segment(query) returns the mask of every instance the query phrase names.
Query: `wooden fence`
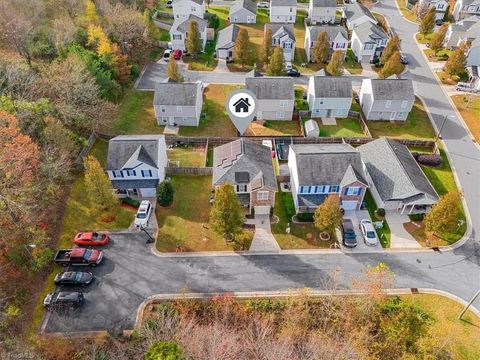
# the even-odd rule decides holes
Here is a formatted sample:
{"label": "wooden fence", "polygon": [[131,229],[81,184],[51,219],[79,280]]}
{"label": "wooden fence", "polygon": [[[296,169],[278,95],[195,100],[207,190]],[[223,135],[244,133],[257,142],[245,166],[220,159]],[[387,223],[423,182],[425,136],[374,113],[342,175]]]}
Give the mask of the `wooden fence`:
{"label": "wooden fence", "polygon": [[194,175],[198,176],[211,175],[213,174],[213,168],[209,167],[167,167],[166,170],[166,174],[169,175]]}
{"label": "wooden fence", "polygon": [[83,170],[83,162],[85,157],[87,156],[95,142],[97,138],[96,133],[92,132],[89,137],[87,143],[87,144],[81,151],[77,157],[74,163],[74,167],[78,170]]}

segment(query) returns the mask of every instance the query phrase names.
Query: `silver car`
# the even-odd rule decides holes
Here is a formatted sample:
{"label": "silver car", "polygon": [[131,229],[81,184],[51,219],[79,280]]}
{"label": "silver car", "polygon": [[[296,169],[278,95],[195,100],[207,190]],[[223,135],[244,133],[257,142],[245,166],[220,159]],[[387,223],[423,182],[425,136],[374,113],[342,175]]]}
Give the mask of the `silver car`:
{"label": "silver car", "polygon": [[371,221],[367,219],[364,219],[360,221],[360,229],[364,238],[364,241],[366,245],[371,246],[375,246],[378,244],[378,240],[376,232]]}
{"label": "silver car", "polygon": [[151,202],[147,200],[143,200],[140,205],[136,214],[134,222],[135,227],[140,228],[142,229],[147,227],[148,221],[151,215],[152,211],[152,206]]}

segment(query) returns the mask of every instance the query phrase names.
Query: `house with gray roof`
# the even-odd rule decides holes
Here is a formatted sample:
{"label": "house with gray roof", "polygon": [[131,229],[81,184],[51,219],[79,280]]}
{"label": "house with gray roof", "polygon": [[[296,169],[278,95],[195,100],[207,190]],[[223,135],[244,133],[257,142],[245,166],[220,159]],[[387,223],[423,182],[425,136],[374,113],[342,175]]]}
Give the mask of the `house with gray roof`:
{"label": "house with gray roof", "polygon": [[456,0],[453,12],[453,15],[456,21],[460,20],[473,15],[480,15],[480,0]]}
{"label": "house with gray roof", "polygon": [[318,39],[319,34],[323,32],[327,34],[328,41],[330,45],[330,54],[336,51],[342,51],[346,54],[348,46],[348,36],[347,32],[345,28],[341,26],[307,26],[306,29],[304,46],[308,60],[313,61],[312,54]]}
{"label": "house with gray roof", "polygon": [[198,26],[199,31],[202,44],[202,49],[204,49],[206,44],[207,38],[207,21],[194,15],[189,15],[189,17],[185,19],[184,17],[175,20],[170,30],[169,31],[172,45],[172,49],[179,49],[185,52],[186,48],[185,41],[188,35],[188,30],[190,22],[196,22]]}
{"label": "house with gray roof", "polygon": [[310,76],[308,86],[307,97],[312,118],[344,118],[348,117],[349,112],[352,102],[353,91],[351,78],[343,77],[317,76]]}
{"label": "house with gray roof", "polygon": [[294,59],[295,48],[296,40],[294,32],[294,28],[293,24],[287,24],[269,23],[264,25],[264,31],[265,33],[268,29],[272,29],[272,46],[276,47],[280,47],[283,49],[283,53],[284,59],[287,63],[291,63]]}
{"label": "house with gray roof", "polygon": [[234,24],[232,24],[218,32],[218,37],[216,47],[216,54],[217,58],[226,60],[227,61],[234,61],[234,50],[235,44],[238,34],[240,30],[240,27]]}
{"label": "house with gray roof", "polygon": [[295,23],[296,20],[297,2],[296,0],[270,0],[269,14],[271,23]]}
{"label": "house with gray roof", "polygon": [[405,121],[412,108],[415,101],[415,96],[413,87],[413,83],[411,79],[400,79],[363,79],[361,89],[359,95],[360,104],[367,120],[380,120]]}
{"label": "house with gray roof", "polygon": [[153,105],[158,125],[163,125],[175,127],[178,126],[198,126],[203,104],[203,84],[199,81],[195,82],[186,82],[182,83],[168,82],[157,83],[155,91]]}
{"label": "house with gray roof", "polygon": [[470,83],[475,91],[480,91],[480,77],[479,73],[480,65],[480,37],[479,39],[474,40],[471,45],[468,51],[467,58],[467,70],[469,74]]}
{"label": "house with gray roof", "polygon": [[233,186],[238,198],[249,214],[253,208],[256,214],[270,214],[270,209],[274,206],[275,200],[275,194],[277,190],[277,184],[273,166],[271,148],[264,145],[258,144],[250,140],[243,138],[234,141],[214,148],[213,157],[213,185],[215,188],[225,183],[229,183]]}
{"label": "house with gray roof", "polygon": [[311,24],[334,24],[336,16],[337,2],[336,0],[310,0],[308,10],[308,22]]}
{"label": "house with gray roof", "polygon": [[164,180],[167,163],[166,143],[163,135],[122,135],[110,139],[108,145],[108,152],[106,169],[113,187],[121,194],[128,196],[143,197],[155,197],[158,184]]}
{"label": "house with gray roof", "polygon": [[480,38],[480,16],[471,16],[454,24],[450,24],[447,30],[445,37],[444,43],[446,48],[451,49],[455,49],[467,41],[470,42],[474,41],[476,39]]}
{"label": "house with gray roof", "polygon": [[380,57],[388,41],[388,36],[380,26],[371,22],[365,22],[353,28],[351,39],[351,47],[356,57],[358,62],[369,63]]}
{"label": "house with gray roof", "polygon": [[256,13],[257,9],[255,1],[250,0],[236,0],[234,4],[230,6],[229,15],[229,19],[230,23],[252,24],[256,23]]}
{"label": "house with gray roof", "polygon": [[290,172],[290,182],[292,194],[296,211],[310,213],[314,212],[317,207],[323,203],[328,195],[339,195],[341,207],[345,210],[356,210],[360,209],[368,184],[366,179],[365,168],[359,151],[348,144],[308,144],[302,145],[296,144],[290,146],[288,158],[288,165]]}
{"label": "house with gray roof", "polygon": [[205,12],[205,0],[173,0],[172,6],[173,14],[175,20],[186,20],[192,15],[196,16],[203,19]]}
{"label": "house with gray roof", "polygon": [[342,11],[342,16],[345,20],[346,25],[349,30],[353,30],[356,27],[366,22],[369,22],[377,25],[377,21],[369,9],[365,6],[359,2],[355,2],[352,4],[346,4]]}
{"label": "house with gray roof", "polygon": [[425,213],[438,201],[439,197],[432,185],[406,146],[396,141],[386,138],[381,138],[372,141],[357,148],[361,155],[367,170],[366,175],[373,196],[378,207],[388,210],[397,210],[402,213]]}
{"label": "house with gray roof", "polygon": [[288,77],[247,77],[245,80],[246,89],[250,90],[257,97],[257,109],[256,120],[292,120],[295,101],[294,88],[294,82],[292,78]]}

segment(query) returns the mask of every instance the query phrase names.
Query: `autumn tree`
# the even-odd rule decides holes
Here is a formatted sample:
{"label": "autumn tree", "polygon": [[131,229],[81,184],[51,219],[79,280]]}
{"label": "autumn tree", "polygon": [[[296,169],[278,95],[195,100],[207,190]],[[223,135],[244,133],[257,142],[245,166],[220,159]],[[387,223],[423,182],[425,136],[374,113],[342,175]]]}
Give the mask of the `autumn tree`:
{"label": "autumn tree", "polygon": [[110,60],[113,51],[112,44],[104,31],[100,26],[96,25],[89,25],[87,31],[88,39],[88,43],[99,55],[104,57]]}
{"label": "autumn tree", "polygon": [[193,56],[191,57],[197,58],[198,54],[201,52],[202,48],[202,42],[200,32],[198,27],[198,23],[193,20],[189,22],[188,27],[188,35],[186,39],[186,48],[188,52]]}
{"label": "autumn tree", "polygon": [[398,35],[394,35],[389,39],[385,48],[382,53],[380,60],[381,64],[385,64],[395,52],[400,51],[400,43],[401,41]]}
{"label": "autumn tree", "polygon": [[128,57],[122,53],[118,45],[115,42],[112,46],[111,62],[114,69],[114,78],[118,83],[123,85],[129,83],[131,76],[131,67],[128,63]]}
{"label": "autumn tree", "polygon": [[96,6],[93,0],[87,0],[86,4],[85,13],[85,17],[88,24],[97,24],[99,21],[99,16],[97,12]]}
{"label": "autumn tree", "polygon": [[94,156],[89,155],[84,160],[85,176],[85,187],[86,193],[91,202],[98,205],[101,210],[106,211],[112,211],[118,203],[118,200],[114,194],[109,178],[99,162]]}
{"label": "autumn tree", "polygon": [[379,73],[379,78],[385,79],[395,74],[397,75],[401,74],[404,69],[404,66],[401,61],[401,55],[399,51],[396,51],[384,65],[383,67]]}
{"label": "autumn tree", "polygon": [[240,64],[242,64],[241,65],[243,69],[245,65],[248,60],[248,52],[249,36],[247,31],[245,28],[241,28],[239,32],[235,43],[234,50],[234,57],[236,62]]}
{"label": "autumn tree", "polygon": [[432,6],[421,20],[421,22],[419,26],[419,32],[424,35],[427,34],[432,33],[434,29],[435,25],[436,17],[436,8]]}
{"label": "autumn tree", "polygon": [[275,47],[273,53],[271,57],[270,62],[267,68],[267,75],[270,76],[279,76],[284,75],[285,71],[285,63],[283,53],[283,49],[280,47]]}
{"label": "autumn tree", "polygon": [[318,36],[315,45],[312,51],[312,61],[318,63],[324,63],[327,61],[330,49],[330,46],[328,38],[328,34],[324,31],[323,31],[318,34]]}
{"label": "autumn tree", "polygon": [[466,66],[467,62],[465,53],[466,45],[463,44],[457,48],[453,54],[449,57],[444,66],[444,70],[446,74],[447,74],[451,77],[459,76],[463,75],[466,71]]}
{"label": "autumn tree", "polygon": [[243,209],[231,184],[225,183],[218,187],[215,193],[215,198],[213,206],[210,212],[210,222],[214,231],[224,236],[225,238],[230,239],[234,237],[241,229],[244,217],[243,213]]}
{"label": "autumn tree", "polygon": [[442,24],[438,31],[435,32],[432,37],[430,43],[430,47],[435,53],[435,54],[444,47],[444,42],[447,30],[448,30],[449,24],[445,23],[443,24]]}
{"label": "autumn tree", "polygon": [[273,53],[272,42],[272,30],[273,29],[269,28],[265,31],[264,35],[261,52],[261,62],[263,65],[268,66],[270,58],[271,57]]}
{"label": "autumn tree", "polygon": [[453,190],[440,197],[439,201],[435,204],[425,218],[424,223],[426,231],[435,234],[440,234],[446,232],[453,232],[458,225],[458,221],[461,214],[460,201],[461,203],[461,195],[457,190]]}
{"label": "autumn tree", "polygon": [[417,19],[423,19],[429,10],[428,3],[428,1],[418,1],[414,6],[412,9],[412,11],[415,15]]}
{"label": "autumn tree", "polygon": [[334,51],[328,64],[326,70],[330,75],[335,76],[340,76],[343,74],[344,68],[344,61],[345,53],[342,51]]}
{"label": "autumn tree", "polygon": [[322,204],[317,207],[314,214],[314,221],[315,227],[321,231],[325,231],[329,233],[333,233],[337,227],[339,227],[341,223],[343,215],[340,206],[340,201],[338,195],[328,195]]}
{"label": "autumn tree", "polygon": [[183,82],[183,77],[181,73],[180,72],[178,65],[173,56],[174,55],[170,55],[170,56],[167,68],[167,76],[172,80],[176,82]]}

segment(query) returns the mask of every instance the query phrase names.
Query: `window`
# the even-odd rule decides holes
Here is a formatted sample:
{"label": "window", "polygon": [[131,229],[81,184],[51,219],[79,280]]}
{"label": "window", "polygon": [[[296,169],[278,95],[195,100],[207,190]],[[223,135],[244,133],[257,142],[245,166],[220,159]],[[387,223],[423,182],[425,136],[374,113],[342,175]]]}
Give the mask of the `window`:
{"label": "window", "polygon": [[182,106],[177,106],[177,113],[182,113]]}
{"label": "window", "polygon": [[385,108],[391,108],[392,101],[391,100],[387,100],[385,104]]}
{"label": "window", "polygon": [[280,106],[283,107],[287,107],[288,103],[288,101],[284,100],[280,100]]}
{"label": "window", "polygon": [[337,47],[335,48],[344,49],[346,44],[344,43],[337,43],[336,46]]}
{"label": "window", "polygon": [[361,188],[359,187],[347,187],[345,190],[345,195],[349,196],[350,195],[360,195],[361,191]]}
{"label": "window", "polygon": [[192,6],[191,8],[191,12],[196,12],[196,8]]}
{"label": "window", "polygon": [[163,105],[161,105],[160,110],[163,114],[164,113],[166,112],[166,107]]}
{"label": "window", "polygon": [[335,185],[330,187],[330,192],[333,193],[338,193],[339,191],[339,186]]}
{"label": "window", "polygon": [[293,44],[290,42],[284,42],[283,44],[283,48],[286,49],[291,49],[293,48]]}
{"label": "window", "polygon": [[367,50],[372,50],[374,47],[374,45],[372,44],[365,44],[364,49]]}
{"label": "window", "polygon": [[180,34],[173,34],[172,37],[173,40],[182,40],[182,35]]}
{"label": "window", "polygon": [[152,177],[152,171],[150,170],[142,170],[141,173],[142,177]]}
{"label": "window", "polygon": [[444,4],[438,4],[437,8],[440,10],[442,10],[444,8]]}
{"label": "window", "polygon": [[257,200],[261,201],[265,201],[269,199],[269,192],[267,191],[258,191],[257,194]]}
{"label": "window", "polygon": [[402,101],[401,106],[402,109],[405,109],[407,106],[408,101],[404,101],[406,100]]}
{"label": "window", "polygon": [[319,99],[319,104],[322,104],[320,105],[324,104],[324,99],[322,98]]}
{"label": "window", "polygon": [[136,176],[136,171],[134,170],[126,170],[127,177],[128,176]]}
{"label": "window", "polygon": [[283,119],[285,117],[285,113],[283,112],[276,112],[276,118],[279,119]]}
{"label": "window", "polygon": [[120,171],[116,171],[116,170],[111,173],[113,173],[113,177],[116,178],[118,177],[123,178],[123,173],[120,169]]}
{"label": "window", "polygon": [[245,184],[239,184],[241,185],[236,185],[236,192],[239,193],[246,193],[247,191],[247,185]]}
{"label": "window", "polygon": [[161,117],[162,124],[163,123],[167,123],[168,119],[168,117]]}
{"label": "window", "polygon": [[290,8],[290,12],[293,12],[293,8]]}

